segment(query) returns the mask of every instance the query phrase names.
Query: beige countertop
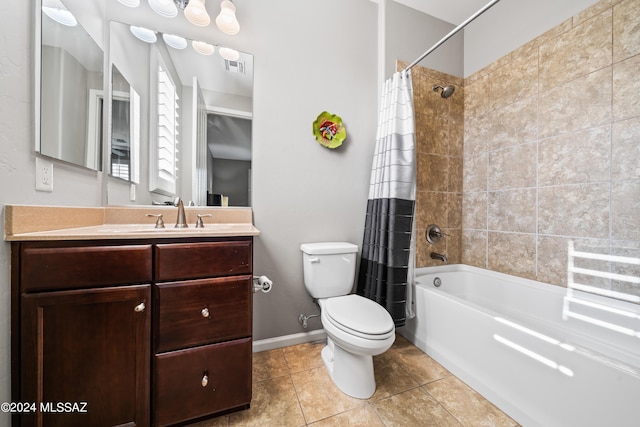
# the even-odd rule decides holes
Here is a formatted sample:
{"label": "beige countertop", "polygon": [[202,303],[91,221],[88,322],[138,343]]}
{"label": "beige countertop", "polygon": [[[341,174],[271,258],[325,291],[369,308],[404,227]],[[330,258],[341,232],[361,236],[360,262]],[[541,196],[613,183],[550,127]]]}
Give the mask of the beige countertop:
{"label": "beige countertop", "polygon": [[[93,208],[50,206],[5,205],[5,240],[10,241],[128,239],[153,238],[172,238],[257,236],[261,232],[252,225],[252,208],[218,207],[184,207],[189,228],[174,228],[178,210],[171,206],[127,207],[97,207]],[[155,229],[156,218],[146,214],[163,214],[165,229]],[[203,218],[204,228],[195,228],[197,214],[209,214],[213,216]]]}

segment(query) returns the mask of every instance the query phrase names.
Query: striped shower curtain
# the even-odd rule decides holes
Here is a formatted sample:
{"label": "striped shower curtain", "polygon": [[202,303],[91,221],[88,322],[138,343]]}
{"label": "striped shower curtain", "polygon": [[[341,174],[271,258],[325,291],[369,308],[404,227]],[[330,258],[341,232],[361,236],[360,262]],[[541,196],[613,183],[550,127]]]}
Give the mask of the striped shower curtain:
{"label": "striped shower curtain", "polygon": [[413,316],[411,283],[414,275],[415,243],[413,236],[415,199],[415,137],[412,84],[410,70],[395,73],[393,77],[385,82],[381,102],[375,149],[373,160],[360,267],[358,279],[357,293],[379,303],[389,311],[396,326],[404,325],[406,318]]}

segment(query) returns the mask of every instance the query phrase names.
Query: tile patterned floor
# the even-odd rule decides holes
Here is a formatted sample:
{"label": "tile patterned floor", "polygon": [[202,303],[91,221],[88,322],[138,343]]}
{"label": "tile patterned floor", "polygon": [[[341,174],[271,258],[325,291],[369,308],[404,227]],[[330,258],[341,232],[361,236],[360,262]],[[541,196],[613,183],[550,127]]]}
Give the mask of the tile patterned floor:
{"label": "tile patterned floor", "polygon": [[390,350],[374,359],[377,389],[374,395],[366,400],[352,398],[340,392],[332,382],[321,360],[320,352],[325,343],[309,343],[253,354],[253,401],[250,409],[193,424],[188,427],[250,426],[271,427],[290,427],[311,426],[315,427],[346,426],[388,427],[393,426],[409,427],[416,426],[517,426],[517,423],[404,338],[398,335],[396,341]]}

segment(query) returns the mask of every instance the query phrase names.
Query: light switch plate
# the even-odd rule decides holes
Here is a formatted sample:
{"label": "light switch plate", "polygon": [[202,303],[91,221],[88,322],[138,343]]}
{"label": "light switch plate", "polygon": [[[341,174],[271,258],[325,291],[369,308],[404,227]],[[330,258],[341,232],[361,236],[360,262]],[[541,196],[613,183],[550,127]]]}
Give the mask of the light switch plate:
{"label": "light switch plate", "polygon": [[36,157],[35,161],[36,167],[36,180],[35,189],[38,191],[53,192],[53,162],[40,158]]}

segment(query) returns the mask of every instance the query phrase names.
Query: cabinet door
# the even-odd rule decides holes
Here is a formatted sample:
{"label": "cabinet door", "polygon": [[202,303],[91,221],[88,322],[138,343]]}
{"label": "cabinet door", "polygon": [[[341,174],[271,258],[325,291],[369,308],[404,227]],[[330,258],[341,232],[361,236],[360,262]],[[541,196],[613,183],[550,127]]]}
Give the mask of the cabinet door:
{"label": "cabinet door", "polygon": [[22,416],[22,426],[148,426],[150,406],[150,285],[141,285],[99,289],[28,294],[22,296],[21,402],[35,402],[36,412]]}

